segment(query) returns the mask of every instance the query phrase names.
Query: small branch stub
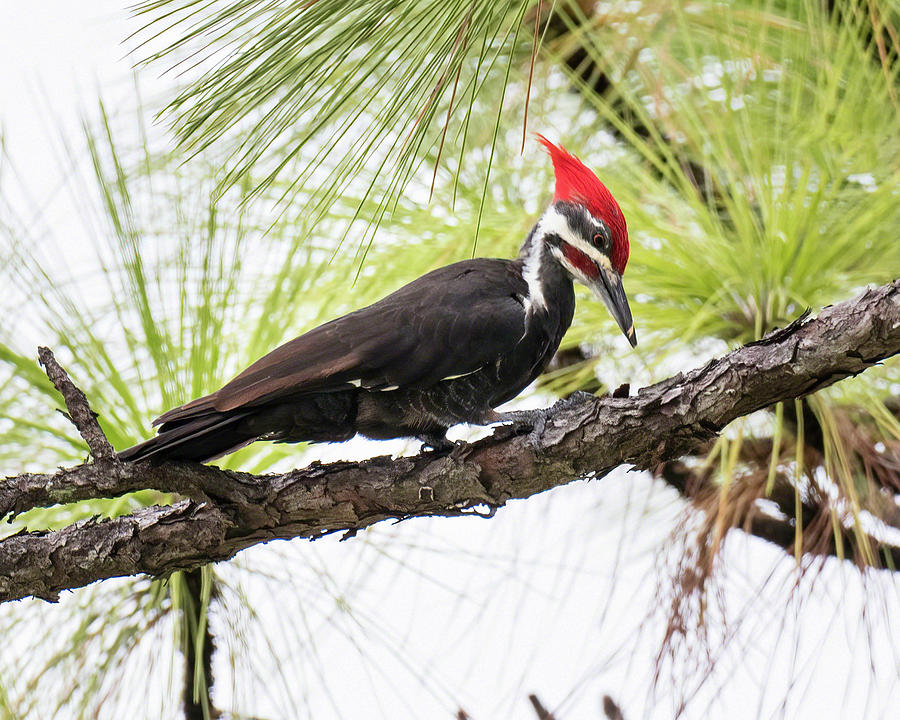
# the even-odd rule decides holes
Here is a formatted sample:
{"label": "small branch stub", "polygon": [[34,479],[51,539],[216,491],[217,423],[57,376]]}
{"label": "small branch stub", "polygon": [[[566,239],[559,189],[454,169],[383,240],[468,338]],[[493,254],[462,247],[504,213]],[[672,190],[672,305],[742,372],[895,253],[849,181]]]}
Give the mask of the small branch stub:
{"label": "small branch stub", "polygon": [[555,720],[555,716],[545,708],[539,699],[535,694],[530,694],[528,698],[537,716],[538,720]]}
{"label": "small branch stub", "polygon": [[88,446],[94,459],[114,459],[117,455],[99,424],[96,415],[92,410],[85,395],[72,381],[66,372],[59,364],[48,347],[38,347],[39,360],[50,380],[63,397],[68,412],[68,416]]}

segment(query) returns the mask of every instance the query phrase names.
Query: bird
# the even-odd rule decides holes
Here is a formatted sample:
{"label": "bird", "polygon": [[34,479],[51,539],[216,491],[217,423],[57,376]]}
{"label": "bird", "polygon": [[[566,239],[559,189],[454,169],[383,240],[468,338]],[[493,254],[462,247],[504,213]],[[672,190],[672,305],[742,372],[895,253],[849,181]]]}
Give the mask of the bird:
{"label": "bird", "polygon": [[574,281],[587,286],[604,303],[633,348],[638,342],[622,279],[629,256],[628,229],[621,208],[600,178],[577,157],[538,134],[552,162],[555,178],[554,198],[532,228],[515,259],[473,258],[435,269],[371,305],[325,323],[272,350],[215,392],[165,412],[153,421],[158,435],[119,453],[120,460],[209,462],[258,440],[281,442],[341,442],[358,434],[371,439],[414,438],[423,443],[423,449],[444,450],[454,445],[446,437],[447,429],[460,423],[490,425],[511,417],[494,409],[517,396],[546,368],[572,322],[575,308]]}

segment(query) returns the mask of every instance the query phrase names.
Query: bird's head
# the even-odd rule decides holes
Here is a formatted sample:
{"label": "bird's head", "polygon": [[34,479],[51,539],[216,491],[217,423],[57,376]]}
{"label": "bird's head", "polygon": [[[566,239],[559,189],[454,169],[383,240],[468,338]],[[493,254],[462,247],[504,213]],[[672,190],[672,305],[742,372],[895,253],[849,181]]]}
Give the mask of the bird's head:
{"label": "bird's head", "polygon": [[592,290],[605,304],[632,345],[637,344],[631,313],[624,289],[622,279],[629,256],[629,242],[625,218],[618,204],[609,191],[594,173],[576,157],[539,135],[538,139],[551,155],[555,176],[555,192],[553,202],[538,222],[539,232],[551,254],[572,277]]}

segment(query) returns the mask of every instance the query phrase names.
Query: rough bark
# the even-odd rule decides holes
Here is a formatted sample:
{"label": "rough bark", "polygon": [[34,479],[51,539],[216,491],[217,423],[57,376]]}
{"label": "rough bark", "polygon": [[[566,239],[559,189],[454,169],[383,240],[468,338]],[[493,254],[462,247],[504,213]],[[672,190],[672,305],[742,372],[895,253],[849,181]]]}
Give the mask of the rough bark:
{"label": "rough bark", "polygon": [[500,427],[490,438],[458,447],[450,454],[424,453],[414,457],[378,457],[361,462],[317,463],[285,474],[257,476],[191,464],[123,464],[110,457],[52,474],[32,474],[9,478],[0,487],[0,514],[88,498],[111,497],[143,487],[173,492],[185,497],[170,506],[145,508],[123,518],[84,521],[54,532],[22,533],[0,540],[0,602],[32,595],[54,600],[60,591],[110,577],[143,573],[159,575],[233,557],[241,549],[274,539],[315,538],[340,530],[350,535],[379,521],[420,516],[451,516],[495,510],[511,499],[524,498],[579,478],[600,477],[623,463],[645,470],[697,450],[731,421],[777,402],[817,391],[900,352],[900,279],[848,301],[822,310],[815,320],[803,319],[694,370],[640,390],[636,396],[577,399],[558,403],[533,427]]}

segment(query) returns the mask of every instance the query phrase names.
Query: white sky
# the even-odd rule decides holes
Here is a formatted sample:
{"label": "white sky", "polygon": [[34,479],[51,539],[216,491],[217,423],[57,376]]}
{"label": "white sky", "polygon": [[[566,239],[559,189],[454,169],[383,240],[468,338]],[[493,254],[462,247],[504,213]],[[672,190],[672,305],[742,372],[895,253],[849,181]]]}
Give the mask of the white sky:
{"label": "white sky", "polygon": [[69,134],[77,130],[82,113],[95,105],[100,88],[111,103],[124,97],[132,98],[128,91],[129,64],[119,43],[128,26],[122,4],[107,0],[92,0],[86,3],[74,3],[57,0],[42,0],[32,3],[20,3],[3,0],[0,27],[0,116],[3,130],[26,177],[32,194],[37,199],[46,198],[55,191],[59,180],[56,166],[59,159],[53,151],[51,142],[63,129]]}
{"label": "white sky", "polygon": [[[238,562],[282,577],[278,583],[242,580],[275,645],[292,657],[281,670],[307,689],[293,693],[237,680],[232,693],[228,662],[219,657],[220,705],[227,706],[233,694],[238,708],[265,717],[292,717],[451,718],[458,702],[477,720],[534,717],[525,697],[533,691],[564,720],[599,719],[602,693],[610,693],[623,707],[626,718],[672,718],[674,699],[664,683],[661,695],[650,696],[650,679],[664,624],[658,613],[637,632],[654,607],[654,587],[667,536],[680,510],[671,495],[640,476],[621,472],[603,481],[574,484],[501,510],[495,519],[419,520],[383,527],[343,544],[331,539],[312,544],[298,541],[245,551]],[[782,565],[765,590],[760,590],[779,554],[759,542],[737,540],[723,558],[729,569],[723,586],[733,618],[744,616],[750,621],[726,652],[718,673],[683,717],[788,718],[895,717],[900,703],[892,624],[879,620],[883,608],[872,608],[874,659],[880,676],[871,680],[869,640],[860,633],[863,602],[854,570],[831,571],[820,580],[825,590],[799,608],[789,607],[794,573]],[[93,113],[99,91],[117,113],[134,106],[130,64],[119,42],[134,28],[118,2],[99,0],[87,3],[1,0],[0,15],[0,124],[22,182],[3,177],[4,198],[28,216],[37,211],[35,236],[75,232],[66,195],[59,190],[67,175],[57,137],[77,138],[82,117]],[[889,618],[898,619],[896,585],[880,583]],[[259,631],[247,630],[259,665],[268,654]],[[167,81],[144,74],[141,87],[162,93]],[[316,656],[312,661],[304,625],[316,626]],[[786,706],[781,703],[792,679],[798,684]],[[329,457],[343,456],[346,446],[323,449]],[[352,612],[340,610],[334,595],[343,595]],[[259,677],[274,677],[274,670],[256,666]],[[692,686],[699,678],[689,674],[677,684]],[[239,578],[234,569],[221,568],[227,578]],[[321,586],[301,585],[321,575]]]}

